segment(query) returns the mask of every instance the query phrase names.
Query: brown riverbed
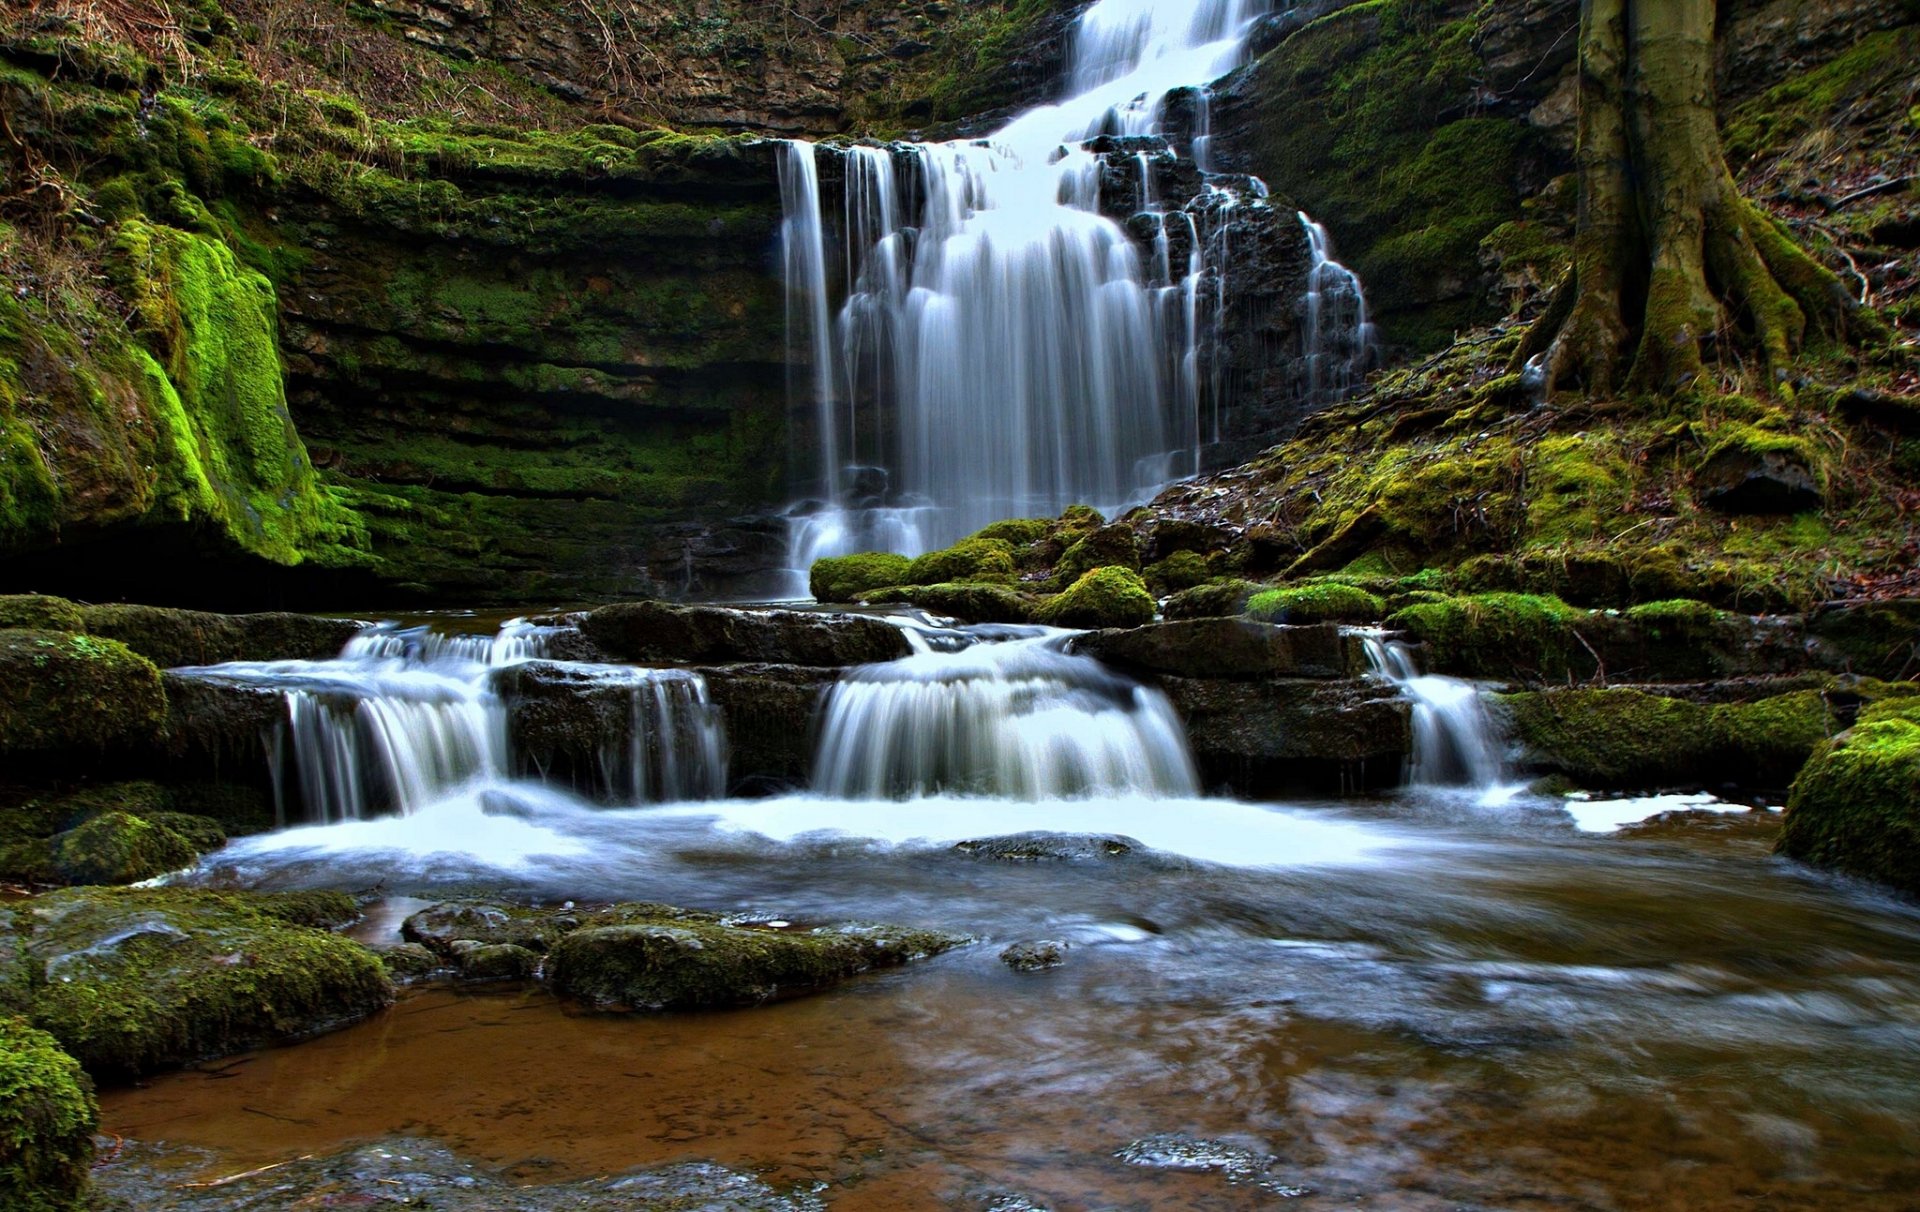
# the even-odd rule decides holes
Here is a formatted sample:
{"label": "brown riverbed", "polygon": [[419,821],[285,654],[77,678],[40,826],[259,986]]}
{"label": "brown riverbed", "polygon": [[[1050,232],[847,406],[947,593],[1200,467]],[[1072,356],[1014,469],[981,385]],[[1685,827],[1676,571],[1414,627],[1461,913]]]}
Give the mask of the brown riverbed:
{"label": "brown riverbed", "polygon": [[[1366,867],[1246,870],[1191,864],[993,864],[899,851],[635,847],[647,886],[710,907],[787,902],[813,914],[929,920],[931,904],[988,942],[808,999],[748,1011],[627,1017],[573,1013],[538,990],[418,991],[370,1023],[301,1045],[234,1059],[103,1096],[104,1128],[133,1140],[208,1151],[177,1154],[169,1181],[199,1181],[395,1134],[433,1139],[513,1183],[555,1183],[696,1158],[760,1174],[780,1189],[814,1191],[830,1208],[985,1207],[1010,1193],[1052,1209],[1359,1207],[1391,1209],[1914,1209],[1920,1180],[1920,923],[1910,908],[1767,859],[1764,821],[1682,823],[1648,837],[1588,836],[1535,821],[1472,822],[1413,806],[1415,836],[1436,843]],[[1046,935],[1073,940],[1066,967],[1020,975],[995,958],[1006,940]],[[1383,812],[1321,811],[1367,829]]]}

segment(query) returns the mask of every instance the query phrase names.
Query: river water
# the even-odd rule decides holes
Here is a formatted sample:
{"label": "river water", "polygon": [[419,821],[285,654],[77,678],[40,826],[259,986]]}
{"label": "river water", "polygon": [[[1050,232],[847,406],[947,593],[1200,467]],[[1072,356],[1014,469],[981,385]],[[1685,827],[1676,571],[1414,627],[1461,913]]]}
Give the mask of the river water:
{"label": "river water", "polygon": [[[840,1209],[944,1207],[1529,1209],[1912,1208],[1920,1159],[1920,911],[1768,856],[1775,815],[1692,799],[1588,805],[1433,787],[1366,801],[1270,804],[1176,795],[1034,800],[948,797],[863,801],[812,796],[607,808],[525,782],[451,794],[410,814],[300,829],[239,841],[211,859],[202,877],[260,887],[326,886],[384,891],[362,932],[376,940],[427,899],[465,888],[548,900],[650,899],[800,923],[868,919],[940,926],[977,935],[978,945],[809,998],[753,1010],[624,1017],[577,1013],[535,989],[425,990],[358,1028],[103,1095],[104,1128],[132,1140],[179,1146],[177,1180],[234,1172],[394,1133],[431,1137],[520,1183],[566,1180],[690,1158],[752,1170]],[[996,958],[1009,942],[1043,939],[1068,943],[1063,967],[1015,973]],[[1054,832],[1011,862],[956,843],[1030,831]],[[1666,806],[1680,814],[1613,828]]]}

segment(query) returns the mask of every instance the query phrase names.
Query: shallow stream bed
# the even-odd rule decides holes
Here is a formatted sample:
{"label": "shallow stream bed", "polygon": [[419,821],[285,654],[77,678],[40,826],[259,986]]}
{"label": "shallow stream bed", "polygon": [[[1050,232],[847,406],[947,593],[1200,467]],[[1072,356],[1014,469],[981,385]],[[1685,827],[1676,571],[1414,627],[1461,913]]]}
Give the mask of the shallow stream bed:
{"label": "shallow stream bed", "polygon": [[[559,900],[649,899],[800,923],[866,919],[939,926],[977,934],[979,945],[810,997],[743,1011],[622,1016],[577,1013],[536,989],[418,990],[373,1021],[308,1043],[220,1062],[103,1096],[104,1128],[133,1142],[97,1176],[139,1206],[242,1207],[250,1185],[184,1186],[394,1136],[435,1140],[508,1187],[563,1183],[692,1160],[757,1175],[804,1206],[1102,1209],[1349,1207],[1392,1209],[1912,1208],[1920,1163],[1920,911],[1768,857],[1772,813],[1697,813],[1620,833],[1584,833],[1559,803],[1421,791],[1378,802],[1268,806],[1207,799],[1020,803],[947,799],[868,806],[803,798],[605,811],[557,795],[493,791],[399,818],[280,833],[231,846],[201,878],[260,886],[380,887],[391,900],[374,933],[415,898],[472,888]],[[997,959],[1006,944],[1039,938],[1068,942],[1063,967],[1016,973]],[[953,843],[1032,830],[1083,835],[1024,842],[1016,862]],[[736,1191],[693,1207],[768,1207]],[[389,1198],[395,1180],[366,1178],[368,1199]]]}

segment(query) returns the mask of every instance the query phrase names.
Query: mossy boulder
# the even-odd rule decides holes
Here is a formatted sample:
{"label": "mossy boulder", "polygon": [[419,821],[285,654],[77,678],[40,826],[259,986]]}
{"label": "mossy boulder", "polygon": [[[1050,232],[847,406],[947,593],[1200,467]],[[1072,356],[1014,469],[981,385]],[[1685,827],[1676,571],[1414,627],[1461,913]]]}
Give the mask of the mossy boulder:
{"label": "mossy boulder", "polygon": [[56,1039],[16,1017],[0,1016],[0,1206],[11,1212],[74,1212],[88,1205],[85,1198],[93,1158],[98,1112],[90,1081],[78,1062],[61,1050]]}
{"label": "mossy boulder", "polygon": [[1605,689],[1558,689],[1493,696],[1492,702],[1503,713],[1530,769],[1564,775],[1582,786],[1618,790],[1731,783],[1758,788],[1783,787],[1838,726],[1834,711],[1821,691],[1804,690],[1743,702],[1702,703],[1625,688]]}
{"label": "mossy boulder", "polygon": [[94,635],[115,639],[163,668],[247,661],[332,659],[364,627],[358,621],[282,612],[234,615],[130,604],[115,604],[84,607],[85,630]]}
{"label": "mossy boulder", "polygon": [[825,557],[814,562],[809,573],[809,592],[820,602],[854,602],[863,593],[905,583],[908,579],[908,570],[912,561],[907,557],[891,553],[863,553],[837,557]]}
{"label": "mossy boulder", "polygon": [[727,925],[707,915],[684,915],[601,926],[585,926],[564,936],[548,955],[547,979],[556,992],[600,1008],[656,1009],[753,1005],[819,990],[871,969],[896,966],[959,946],[967,939],[943,932],[879,926],[847,926],[803,931]]}
{"label": "mossy boulder", "polygon": [[1175,593],[1165,604],[1164,615],[1169,620],[1242,615],[1252,597],[1267,587],[1257,582],[1227,577]]}
{"label": "mossy boulder", "polygon": [[1779,854],[1874,880],[1914,897],[1920,897],[1920,698],[1911,697],[1880,702],[1864,710],[1853,727],[1819,748],[1793,783],[1777,848]]}
{"label": "mossy boulder", "polygon": [[63,598],[34,594],[0,595],[0,630],[23,629],[81,632],[86,630],[81,607]]}
{"label": "mossy boulder", "polygon": [[1138,571],[1140,567],[1137,539],[1132,527],[1122,524],[1111,524],[1092,529],[1071,542],[1059,557],[1056,566],[1056,583],[1069,584],[1095,568],[1115,567]]}
{"label": "mossy boulder", "polygon": [[1143,569],[1143,576],[1151,590],[1157,594],[1168,595],[1204,584],[1212,575],[1204,555],[1188,550],[1179,550]]}
{"label": "mossy boulder", "polygon": [[1084,573],[1063,592],[1044,603],[1036,614],[1036,621],[1054,626],[1093,629],[1141,626],[1154,620],[1155,602],[1138,572],[1122,567],[1103,567]]}
{"label": "mossy boulder", "polygon": [[1031,598],[1005,585],[992,583],[944,583],[924,586],[896,586],[864,595],[861,600],[869,604],[905,603],[967,623],[1027,623],[1033,620],[1035,605]]}
{"label": "mossy boulder", "polygon": [[568,912],[502,903],[501,902],[441,902],[411,915],[402,924],[402,935],[408,942],[424,946],[436,955],[455,960],[462,945],[508,946],[543,954],[567,931],[578,927],[580,916]]}
{"label": "mossy boulder", "polygon": [[1252,596],[1247,603],[1246,613],[1256,620],[1280,623],[1301,624],[1325,622],[1366,622],[1380,620],[1386,613],[1385,603],[1379,596],[1353,585],[1330,581],[1265,590]]}
{"label": "mossy boulder", "polygon": [[1386,621],[1387,627],[1406,632],[1426,645],[1426,665],[1432,672],[1468,675],[1504,674],[1560,680],[1572,670],[1575,652],[1584,653],[1573,629],[1590,615],[1550,595],[1488,593],[1417,603],[1393,613]]}
{"label": "mossy boulder", "polygon": [[1748,424],[1725,424],[1713,432],[1712,443],[1692,479],[1703,503],[1728,514],[1788,514],[1819,509],[1826,499],[1832,460],[1812,439]]}
{"label": "mossy boulder", "polygon": [[27,954],[40,976],[30,1014],[33,1024],[50,1033],[98,1079],[121,1079],[265,1044],[304,1038],[364,1017],[391,1001],[392,988],[378,960],[364,948],[323,928],[353,910],[352,899],[336,893],[242,894],[186,889],[71,889],[40,896],[26,909]]}
{"label": "mossy boulder", "polygon": [[165,701],[158,669],[113,639],[65,632],[34,630],[0,631],[0,757],[42,759],[52,756],[93,757],[111,750],[146,747],[156,740],[165,716]]}
{"label": "mossy boulder", "polygon": [[976,532],[971,538],[1005,542],[1017,549],[1036,543],[1048,537],[1055,528],[1055,520],[1047,518],[1008,519],[993,523]]}
{"label": "mossy boulder", "polygon": [[950,547],[926,553],[912,560],[902,583],[920,585],[960,582],[996,581],[1010,583],[1015,577],[1014,547],[1003,539],[968,538]]}
{"label": "mossy boulder", "polygon": [[113,885],[134,883],[193,865],[200,853],[192,843],[167,826],[125,813],[109,811],[53,838],[48,846],[51,872],[60,883]]}

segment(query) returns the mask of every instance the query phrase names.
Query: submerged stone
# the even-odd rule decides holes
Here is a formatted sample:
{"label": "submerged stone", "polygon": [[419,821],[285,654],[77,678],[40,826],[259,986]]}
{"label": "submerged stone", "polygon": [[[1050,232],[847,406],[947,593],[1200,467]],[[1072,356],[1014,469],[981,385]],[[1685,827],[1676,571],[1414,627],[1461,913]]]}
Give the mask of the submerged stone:
{"label": "submerged stone", "polygon": [[1040,940],[1013,944],[1002,951],[1000,957],[1002,962],[1016,971],[1027,972],[1040,971],[1064,965],[1069,943],[1055,940]]}
{"label": "submerged stone", "polygon": [[352,899],[337,893],[245,894],[183,889],[74,889],[41,896],[27,907],[28,958],[40,977],[31,1008],[31,1020],[59,1040],[96,1078],[117,1080],[261,1045],[304,1038],[355,1021],[389,1003],[392,990],[378,960],[364,948],[323,928],[353,910]]}

